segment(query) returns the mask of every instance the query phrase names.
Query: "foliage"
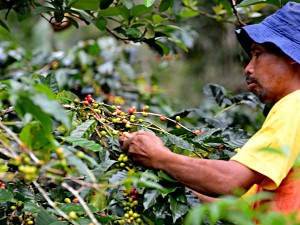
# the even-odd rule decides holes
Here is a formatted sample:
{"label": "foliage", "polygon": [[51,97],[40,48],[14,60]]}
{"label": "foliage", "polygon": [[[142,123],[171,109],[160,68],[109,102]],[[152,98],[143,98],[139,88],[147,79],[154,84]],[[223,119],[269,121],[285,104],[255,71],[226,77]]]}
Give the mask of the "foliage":
{"label": "foliage", "polygon": [[[141,69],[130,60],[135,52],[132,48],[119,46],[111,39],[104,39],[83,42],[66,52],[54,52],[48,57],[41,55],[36,56],[13,44],[6,42],[1,44],[1,51],[5,53],[2,62],[2,74],[6,79],[1,81],[1,181],[4,185],[0,197],[2,219],[3,223],[20,224],[24,221],[28,224],[64,224],[68,221],[73,224],[110,224],[117,220],[121,224],[126,220],[128,224],[132,222],[146,224],[182,224],[185,216],[192,206],[199,203],[196,197],[178,182],[163,172],[143,168],[133,163],[119,148],[118,137],[124,133],[144,129],[157,134],[172,151],[193,157],[220,159],[227,160],[235,153],[235,149],[241,147],[250,136],[246,131],[236,127],[224,117],[220,116],[213,118],[216,109],[205,109],[197,108],[174,112],[171,105],[154,86],[145,92],[145,85],[136,74]],[[205,89],[206,95],[218,104],[218,110],[223,109],[221,116],[232,110],[230,106],[245,107],[245,111],[261,106],[250,93],[233,95],[222,87],[210,83]]]}
{"label": "foliage", "polygon": [[[119,148],[118,137],[125,133],[143,129],[153,132],[163,140],[164,144],[174,152],[192,157],[227,160],[245,143],[250,136],[248,126],[261,123],[261,116],[255,111],[262,106],[253,95],[247,93],[234,95],[218,85],[208,84],[203,92],[218,104],[174,112],[172,105],[158,89],[154,73],[147,82],[144,77],[138,75],[142,70],[134,59],[138,45],[117,46],[114,38],[105,38],[97,40],[84,41],[68,51],[36,55],[20,47],[16,43],[2,42],[0,46],[0,72],[2,76],[0,94],[1,117],[0,126],[0,173],[1,177],[0,190],[0,223],[11,224],[35,224],[39,225],[88,224],[183,224],[185,217],[193,206],[199,205],[198,199],[181,184],[163,172],[144,168],[134,163]],[[199,10],[198,1],[146,1],[139,3],[126,0],[121,1],[77,0],[73,1],[53,0],[47,2],[30,0],[14,1],[1,0],[0,8],[8,15],[13,10],[21,21],[33,13],[42,15],[51,25],[57,31],[72,25],[78,27],[82,22],[95,25],[101,32],[105,30],[117,39],[126,42],[145,42],[162,54],[168,54],[171,48],[166,39],[186,50],[185,46],[175,35],[174,31],[181,30],[171,22],[203,15],[203,11]],[[225,1],[217,1],[213,9],[214,14],[204,14],[218,21],[235,21],[242,23],[234,7]],[[214,206],[216,210],[233,202],[203,207],[205,214]],[[261,1],[243,2],[239,6],[244,7],[252,6]],[[251,114],[251,119],[246,121],[243,127],[237,127],[238,120],[248,118]],[[212,221],[231,218],[212,214]],[[1,18],[0,25],[9,31],[9,26]],[[247,17],[251,18],[252,12],[245,10]],[[203,214],[199,214],[196,221],[200,221]],[[280,6],[274,1],[267,2]]]}
{"label": "foliage", "polygon": [[54,0],[46,1],[30,0],[14,1],[2,0],[0,8],[4,13],[4,18],[0,19],[0,27],[9,30],[9,25],[6,24],[5,20],[12,11],[17,15],[18,20],[24,20],[34,15],[41,15],[51,26],[55,31],[60,31],[72,26],[78,28],[82,25],[93,25],[102,32],[106,32],[119,40],[126,42],[146,43],[151,47],[161,54],[168,54],[175,45],[186,51],[188,43],[184,43],[179,37],[177,33],[184,32],[178,24],[192,18],[200,16],[205,16],[220,22],[227,22],[234,23],[240,26],[250,22],[254,17],[263,16],[260,13],[261,8],[269,4],[280,7],[287,1],[269,0],[265,1],[257,0],[245,0],[236,5],[235,1],[214,0],[215,5],[209,6],[207,12],[203,11],[200,1],[185,1],[163,0],[159,1],[151,0],[144,0],[143,2],[128,0],[92,0],[88,1],[82,0]]}

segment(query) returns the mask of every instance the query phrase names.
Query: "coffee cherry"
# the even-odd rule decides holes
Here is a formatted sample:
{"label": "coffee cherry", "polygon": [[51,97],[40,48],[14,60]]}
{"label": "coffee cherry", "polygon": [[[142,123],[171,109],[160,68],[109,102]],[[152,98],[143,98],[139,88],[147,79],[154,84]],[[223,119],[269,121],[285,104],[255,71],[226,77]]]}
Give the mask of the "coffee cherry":
{"label": "coffee cherry", "polygon": [[81,159],[84,158],[85,154],[82,152],[78,152],[77,151],[76,156]]}
{"label": "coffee cherry", "polygon": [[181,126],[178,124],[175,125],[176,129],[181,129]]}
{"label": "coffee cherry", "polygon": [[68,218],[75,219],[78,217],[76,212],[72,211],[70,212],[69,212],[68,216],[70,217]]}
{"label": "coffee cherry", "polygon": [[71,203],[71,199],[69,198],[65,198],[64,201],[66,203]]}
{"label": "coffee cherry", "polygon": [[122,160],[124,162],[128,162],[128,156],[124,156]]}
{"label": "coffee cherry", "polygon": [[73,101],[75,103],[79,103],[79,98],[74,98]]}
{"label": "coffee cherry", "polygon": [[195,130],[194,133],[195,134],[197,135],[202,133],[203,132],[205,131],[201,130]]}
{"label": "coffee cherry", "polygon": [[161,121],[165,121],[166,119],[166,117],[162,115],[161,117],[160,115],[160,119]]}
{"label": "coffee cherry", "polygon": [[59,156],[63,155],[64,151],[64,149],[60,147],[61,148],[57,148],[56,150],[56,154]]}
{"label": "coffee cherry", "polygon": [[79,202],[78,198],[74,198],[72,201],[72,203],[79,203]]}
{"label": "coffee cherry", "polygon": [[181,119],[181,117],[180,116],[176,116],[175,119],[176,121],[180,121]]}
{"label": "coffee cherry", "polygon": [[143,111],[145,112],[149,110],[149,106],[147,105],[143,107],[142,110]]}
{"label": "coffee cherry", "polygon": [[136,107],[135,106],[131,106],[128,110],[128,113],[131,114],[135,113],[136,111]]}
{"label": "coffee cherry", "polygon": [[103,130],[100,132],[101,137],[102,136],[106,136],[107,132]]}
{"label": "coffee cherry", "polygon": [[147,117],[148,115],[148,113],[144,112],[142,112],[142,116]]}

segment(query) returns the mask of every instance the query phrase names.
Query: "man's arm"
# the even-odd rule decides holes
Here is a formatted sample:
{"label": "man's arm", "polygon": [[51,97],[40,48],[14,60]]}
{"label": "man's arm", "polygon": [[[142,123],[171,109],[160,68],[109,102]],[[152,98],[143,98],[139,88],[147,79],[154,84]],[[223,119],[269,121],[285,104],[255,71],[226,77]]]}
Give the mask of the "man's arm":
{"label": "man's arm", "polygon": [[169,149],[165,147],[160,139],[154,135],[144,131],[139,131],[120,138],[120,143],[121,147],[124,151],[128,151],[129,156],[134,160],[137,161],[145,166],[157,169],[161,169],[180,182],[195,191],[211,197],[217,197],[221,195],[233,194],[235,190],[248,190],[253,184],[258,183],[264,178],[264,176],[235,161],[211,160],[205,159],[193,158],[173,153]]}

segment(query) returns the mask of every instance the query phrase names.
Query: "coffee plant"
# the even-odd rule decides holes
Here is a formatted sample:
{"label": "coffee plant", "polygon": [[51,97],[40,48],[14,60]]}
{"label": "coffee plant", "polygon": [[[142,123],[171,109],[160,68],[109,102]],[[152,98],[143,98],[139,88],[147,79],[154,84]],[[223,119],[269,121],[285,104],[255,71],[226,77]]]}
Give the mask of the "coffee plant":
{"label": "coffee plant", "polygon": [[246,126],[238,127],[239,122],[248,117],[247,124],[256,127],[262,117],[257,111],[261,106],[256,97],[248,93],[235,95],[216,84],[208,84],[203,91],[211,101],[210,106],[173,111],[172,105],[159,89],[154,79],[149,79],[151,83],[140,82],[145,78],[139,76],[140,64],[135,62],[131,56],[135,53],[137,46],[117,46],[113,39],[100,39],[95,41],[85,41],[66,52],[54,52],[49,55],[35,55],[9,42],[1,42],[1,76],[2,74],[0,97],[1,102],[0,140],[1,144],[0,155],[0,218],[1,224],[35,224],[39,225],[80,224],[84,225],[111,224],[183,224],[185,217],[194,206],[201,204],[191,191],[162,171],[158,171],[141,167],[120,149],[118,138],[125,133],[143,130],[155,133],[171,151],[192,157],[227,160],[247,141],[253,131]]}

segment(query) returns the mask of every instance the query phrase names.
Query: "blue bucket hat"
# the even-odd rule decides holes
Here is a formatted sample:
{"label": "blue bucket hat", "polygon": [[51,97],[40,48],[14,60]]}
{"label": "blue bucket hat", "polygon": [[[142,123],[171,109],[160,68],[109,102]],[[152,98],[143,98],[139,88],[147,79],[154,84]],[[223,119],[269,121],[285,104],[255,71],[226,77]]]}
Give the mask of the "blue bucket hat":
{"label": "blue bucket hat", "polygon": [[240,29],[236,30],[237,39],[246,52],[250,55],[251,48],[251,44],[255,42],[259,44],[266,43],[272,43],[278,47],[283,52],[299,64],[300,64],[300,4],[295,2],[288,2],[288,3],[271,15],[265,18],[261,23],[257,24],[249,25],[245,26]]}

